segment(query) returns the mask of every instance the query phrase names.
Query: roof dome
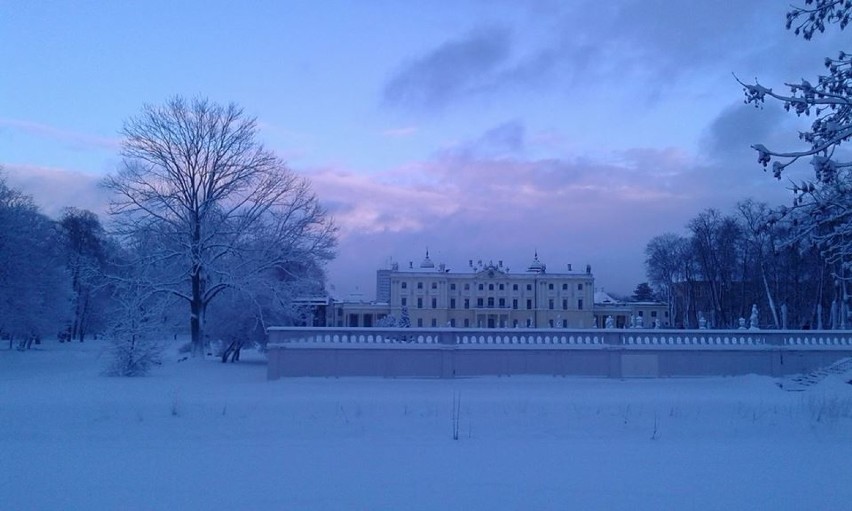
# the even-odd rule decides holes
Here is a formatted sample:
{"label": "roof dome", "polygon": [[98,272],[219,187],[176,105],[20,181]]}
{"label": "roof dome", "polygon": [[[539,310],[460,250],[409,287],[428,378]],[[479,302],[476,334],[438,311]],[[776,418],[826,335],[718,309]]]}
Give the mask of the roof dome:
{"label": "roof dome", "polygon": [[537,251],[536,250],[533,262],[529,266],[527,269],[528,272],[537,273],[544,273],[546,269],[546,265],[541,262],[538,257]]}
{"label": "roof dome", "polygon": [[430,258],[428,249],[427,249],[425,258],[420,265],[420,268],[428,269],[432,269],[436,267]]}

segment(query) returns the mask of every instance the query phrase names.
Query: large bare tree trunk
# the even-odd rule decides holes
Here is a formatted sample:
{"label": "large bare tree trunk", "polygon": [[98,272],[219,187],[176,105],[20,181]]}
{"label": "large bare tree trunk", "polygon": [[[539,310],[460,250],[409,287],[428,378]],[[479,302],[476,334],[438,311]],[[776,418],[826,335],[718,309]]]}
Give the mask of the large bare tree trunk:
{"label": "large bare tree trunk", "polygon": [[190,319],[192,351],[193,356],[204,356],[204,350],[203,333],[201,327],[201,317],[203,305],[201,294],[202,290],[201,281],[201,274],[197,271],[193,271],[191,286],[192,288],[192,294],[190,303],[191,313]]}

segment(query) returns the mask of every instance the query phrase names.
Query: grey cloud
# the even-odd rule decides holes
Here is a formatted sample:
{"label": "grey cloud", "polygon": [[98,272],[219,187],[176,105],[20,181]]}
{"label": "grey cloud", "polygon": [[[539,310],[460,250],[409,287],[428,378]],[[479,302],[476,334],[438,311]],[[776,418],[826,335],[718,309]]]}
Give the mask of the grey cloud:
{"label": "grey cloud", "polygon": [[499,125],[485,132],[475,145],[483,152],[490,154],[518,153],[523,151],[525,144],[525,127],[520,121],[514,120]]}
{"label": "grey cloud", "polygon": [[714,159],[747,154],[750,150],[750,145],[767,139],[779,123],[783,121],[783,110],[771,107],[759,109],[739,102],[723,110],[719,115],[709,126],[702,141],[702,150],[709,156]]}
{"label": "grey cloud", "polygon": [[12,164],[3,165],[7,173],[8,184],[32,196],[35,202],[46,215],[53,217],[58,217],[64,207],[75,207],[88,209],[100,215],[105,215],[109,198],[109,192],[104,188],[100,186],[101,177],[78,171]]}
{"label": "grey cloud", "polygon": [[516,18],[505,19],[516,37],[512,38],[507,28],[474,31],[464,37],[446,42],[402,67],[384,86],[383,98],[386,105],[411,109],[426,109],[444,107],[471,96],[510,92],[516,89],[542,88],[582,95],[586,87],[625,89],[618,84],[640,87],[646,102],[653,104],[683,79],[701,73],[725,79],[730,71],[766,76],[767,66],[776,68],[791,58],[798,63],[821,64],[821,48],[834,43],[836,34],[830,34],[816,42],[804,42],[784,30],[785,7],[772,0],[757,0],[745,2],[646,0],[621,0],[613,2],[591,2],[550,3],[545,10],[519,4]]}
{"label": "grey cloud", "polygon": [[385,85],[383,95],[385,103],[395,106],[422,108],[441,107],[458,98],[493,86],[494,72],[508,59],[511,48],[511,38],[508,30],[502,28],[479,29],[460,39],[446,42],[427,54],[404,65]]}
{"label": "grey cloud", "polygon": [[751,167],[758,169],[757,157],[751,145],[759,143],[771,148],[782,150],[804,148],[803,143],[798,138],[798,131],[805,128],[810,119],[799,118],[785,111],[779,103],[767,103],[764,107],[758,109],[740,102],[725,108],[710,124],[706,129],[701,142],[700,148],[703,155],[715,164],[730,169],[739,169]]}

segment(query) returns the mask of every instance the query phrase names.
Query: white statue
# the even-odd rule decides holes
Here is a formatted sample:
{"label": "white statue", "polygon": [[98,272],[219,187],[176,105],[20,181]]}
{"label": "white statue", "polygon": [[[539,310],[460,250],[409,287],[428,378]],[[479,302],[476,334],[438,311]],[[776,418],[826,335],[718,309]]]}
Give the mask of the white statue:
{"label": "white statue", "polygon": [[759,330],[759,324],[757,304],[753,304],[752,310],[750,318],[750,323],[749,330]]}

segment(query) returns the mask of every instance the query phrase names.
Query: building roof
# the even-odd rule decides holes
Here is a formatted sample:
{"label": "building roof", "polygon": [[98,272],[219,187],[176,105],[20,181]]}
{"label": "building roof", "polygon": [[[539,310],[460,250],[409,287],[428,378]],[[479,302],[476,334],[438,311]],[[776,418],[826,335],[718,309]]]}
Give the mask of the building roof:
{"label": "building roof", "polygon": [[594,294],[594,304],[610,305],[614,305],[622,303],[622,302],[614,298],[610,295],[602,290],[596,290]]}

